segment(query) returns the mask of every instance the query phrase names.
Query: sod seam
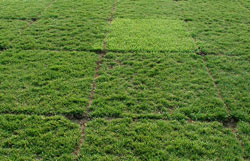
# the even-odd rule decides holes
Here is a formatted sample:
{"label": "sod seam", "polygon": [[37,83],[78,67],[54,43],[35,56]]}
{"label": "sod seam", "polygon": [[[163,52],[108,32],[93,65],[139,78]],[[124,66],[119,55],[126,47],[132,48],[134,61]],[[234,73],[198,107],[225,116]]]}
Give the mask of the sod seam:
{"label": "sod seam", "polygon": [[[17,20],[22,21],[27,21],[27,25],[22,29],[19,31],[19,36],[21,36],[23,32],[27,29],[33,24],[39,20],[38,18],[24,19],[26,20],[21,19],[17,19],[13,18],[15,19],[10,18],[6,18],[6,19],[5,18],[1,18],[0,20]],[[57,0],[52,0],[37,16],[40,17],[43,13],[44,12]],[[0,51],[4,51],[8,49],[10,49],[13,47],[5,47],[1,48],[0,46]],[[14,39],[9,42],[11,43],[15,40]]]}
{"label": "sod seam", "polygon": [[[195,38],[191,36],[193,40],[197,47],[198,51],[199,52],[195,53],[202,56],[202,60],[204,65],[206,68],[208,74],[212,80],[215,88],[217,89],[217,93],[218,97],[222,100],[223,103],[226,108],[226,110],[229,115],[229,117],[231,117],[230,114],[229,108],[221,94],[221,92],[218,86],[215,81],[215,79],[212,74],[206,62],[206,60],[204,56],[206,55],[206,54],[202,52],[200,48],[198,47],[196,43],[196,39]],[[245,149],[241,140],[237,133],[237,130],[235,126],[233,125],[234,123],[235,122],[231,119],[233,118],[229,118],[228,120],[223,122],[224,127],[226,127],[230,129],[231,129],[231,130],[235,137],[238,141],[240,144],[243,151],[244,153],[245,151]],[[187,29],[188,30],[189,30],[188,26]],[[185,21],[184,21],[185,23],[187,22]],[[244,158],[243,158],[244,160],[246,159]],[[233,122],[233,124],[231,123]]]}
{"label": "sod seam", "polygon": [[[98,73],[100,69],[101,63],[102,65],[102,60],[103,58],[106,54],[107,53],[106,48],[107,41],[106,38],[109,33],[109,31],[108,31],[103,41],[103,49],[101,53],[99,55],[99,59],[96,63],[96,67],[93,81],[91,85],[91,89],[89,95],[88,105],[86,107],[85,118],[87,119],[83,120],[80,120],[81,132],[81,137],[77,147],[75,149],[73,153],[76,156],[78,156],[79,153],[82,145],[85,138],[85,130],[86,124],[90,119],[88,115],[89,108],[92,104],[94,93],[95,95],[96,84],[96,80],[98,77],[99,76]],[[117,2],[117,0],[114,0],[113,6],[112,9],[111,14],[108,20],[110,26],[113,20],[113,15],[115,11]]]}

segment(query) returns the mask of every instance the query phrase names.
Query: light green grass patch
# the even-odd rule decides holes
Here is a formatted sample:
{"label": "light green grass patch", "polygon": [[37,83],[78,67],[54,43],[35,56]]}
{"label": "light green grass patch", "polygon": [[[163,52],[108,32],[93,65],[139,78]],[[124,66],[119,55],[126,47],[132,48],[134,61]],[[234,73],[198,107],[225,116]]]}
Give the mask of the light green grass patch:
{"label": "light green grass patch", "polygon": [[80,139],[80,130],[79,126],[62,117],[57,116],[51,117],[36,116],[16,115],[0,115],[0,138],[1,142],[0,147],[0,160],[3,161],[16,160],[14,161],[48,160],[61,160],[58,158],[63,158],[71,156]]}
{"label": "light green grass patch", "polygon": [[96,53],[78,52],[63,52],[41,51],[17,51],[14,50],[10,51],[6,51],[0,54],[0,81],[1,79],[0,88],[0,112],[30,113],[41,114],[57,114],[82,115],[88,102],[89,93],[95,69],[97,57]]}
{"label": "light green grass patch", "polygon": [[206,70],[201,58],[195,54],[147,53],[107,53],[103,60],[103,63],[99,72],[92,106],[90,107],[91,115],[99,117],[106,116],[113,116],[118,117],[136,114],[141,115],[148,115],[152,114],[159,115],[163,115],[172,113],[173,117],[177,117],[184,118],[183,114],[194,119],[209,120],[222,120],[226,118],[226,110],[222,101],[218,98],[216,89],[214,88],[213,83]]}
{"label": "light green grass patch", "polygon": [[20,19],[27,19],[38,18],[40,15],[44,10],[53,0],[1,0],[0,3],[0,18]]}
{"label": "light green grass patch", "polygon": [[41,19],[33,24],[23,32],[21,37],[15,39],[15,43],[13,47],[24,49],[43,49],[66,50],[93,50],[95,44],[100,44],[99,46],[95,46],[95,49],[102,49],[102,43],[105,36],[107,24],[106,20],[102,19],[82,19],[81,21],[76,19]]}
{"label": "light green grass patch", "polygon": [[233,161],[242,159],[243,153],[239,142],[230,129],[225,129],[219,122],[203,123],[198,122],[188,123],[182,123],[175,121],[151,120],[139,120],[133,121],[130,119],[122,119],[110,120],[96,119],[98,120],[89,121],[85,130],[85,139],[81,151],[81,156],[79,157],[79,161],[94,160],[129,160],[133,161],[150,160],[167,160],[171,161],[182,160],[186,161],[191,160],[224,160]]}
{"label": "light green grass patch", "polygon": [[206,56],[207,64],[213,75],[215,79],[216,83],[221,91],[222,96],[229,109],[231,116],[232,117],[237,120],[241,120],[250,121],[250,98],[249,94],[250,88],[250,70],[249,66],[250,62],[250,57],[248,56],[235,57],[221,56]]}
{"label": "light green grass patch", "polygon": [[244,153],[245,160],[249,160],[250,158],[250,126],[249,122],[239,122],[237,126],[237,131],[239,135],[240,141],[241,139],[242,144],[245,154]]}
{"label": "light green grass patch", "polygon": [[183,22],[176,20],[151,19],[150,19],[115,19],[112,23],[110,31],[107,38],[107,49],[114,51],[163,51],[168,52],[166,51],[177,52],[192,52],[196,50],[194,41],[192,39],[189,34],[186,30]]}
{"label": "light green grass patch", "polygon": [[18,37],[23,29],[27,26],[29,22],[28,21],[12,20],[0,20],[0,50],[2,50],[7,48],[11,46],[11,42],[14,41],[12,40]]}

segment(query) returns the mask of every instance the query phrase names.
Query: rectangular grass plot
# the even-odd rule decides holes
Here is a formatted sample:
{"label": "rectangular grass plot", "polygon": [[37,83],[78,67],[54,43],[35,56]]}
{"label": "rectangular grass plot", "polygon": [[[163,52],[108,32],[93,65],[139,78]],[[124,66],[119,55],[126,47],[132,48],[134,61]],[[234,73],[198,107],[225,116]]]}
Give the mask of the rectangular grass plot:
{"label": "rectangular grass plot", "polygon": [[54,1],[52,0],[1,0],[0,3],[0,18],[3,18],[8,19],[6,18],[13,19],[27,19],[38,18],[45,9],[46,8]]}
{"label": "rectangular grass plot", "polygon": [[15,39],[15,43],[14,47],[24,49],[42,49],[65,50],[87,50],[102,49],[102,43],[106,33],[107,21],[103,19],[88,19],[86,18],[81,20],[75,19],[41,19],[34,23],[22,33],[22,37]]}
{"label": "rectangular grass plot", "polygon": [[129,119],[106,120],[99,119],[88,122],[85,131],[85,139],[83,143],[79,160],[83,161],[86,160],[131,160],[135,161],[154,160],[198,160],[242,160],[243,153],[240,144],[235,136],[230,129],[225,129],[219,122],[207,123],[194,122],[192,123],[182,123],[175,121],[151,120],[139,120],[133,121]]}
{"label": "rectangular grass plot", "polygon": [[114,15],[115,18],[120,18],[139,19],[143,18],[143,19],[147,18],[151,19],[156,18],[171,18],[169,17],[175,18],[176,16],[175,12],[176,6],[177,3],[175,1],[171,0],[122,0],[117,2],[117,6]]}
{"label": "rectangular grass plot", "polygon": [[0,51],[7,48],[11,46],[13,40],[18,37],[23,29],[27,26],[29,22],[28,21],[14,20],[0,20]]}
{"label": "rectangular grass plot", "polygon": [[170,114],[171,112],[174,117],[181,113],[191,118],[205,120],[205,119],[212,120],[216,119],[221,120],[225,119],[226,115],[226,110],[222,101],[218,98],[217,91],[214,87],[213,83],[206,70],[200,57],[193,54],[189,54],[139,53],[108,53],[104,58],[101,68],[98,74],[97,85],[92,105],[90,109],[92,116],[99,116],[118,117],[128,115],[153,115],[151,116]]}
{"label": "rectangular grass plot", "polygon": [[229,109],[231,115],[234,119],[239,120],[250,121],[250,98],[249,94],[250,88],[250,71],[249,67],[250,61],[250,57],[248,56],[235,57],[221,56],[206,56],[207,63],[209,68],[210,69],[221,92],[221,94],[225,101]]}
{"label": "rectangular grass plot", "polygon": [[191,52],[195,50],[195,43],[186,30],[183,22],[176,20],[151,19],[122,19],[116,18],[112,23],[110,31],[108,35],[107,42],[107,49],[114,51],[157,51],[186,52]]}
{"label": "rectangular grass plot", "polygon": [[80,128],[76,125],[62,117],[57,116],[51,117],[36,116],[16,115],[0,115],[0,138],[1,142],[0,147],[0,160],[39,160],[66,160],[62,158],[71,156],[72,153],[77,145],[80,138]]}
{"label": "rectangular grass plot", "polygon": [[67,18],[74,19],[80,19],[84,18],[93,19],[99,18],[100,19],[105,19],[107,20],[111,13],[114,0],[64,0],[58,0],[53,2],[50,6],[41,16],[41,17],[46,18],[52,18],[63,19]]}
{"label": "rectangular grass plot", "polygon": [[95,69],[97,57],[95,53],[79,52],[63,52],[41,51],[14,51],[6,51],[0,54],[0,81],[1,79],[0,88],[0,112],[30,113],[41,114],[62,114],[80,116],[84,113],[88,101],[89,93]]}
{"label": "rectangular grass plot", "polygon": [[250,51],[249,46],[250,42],[249,35],[249,21],[250,23],[249,14],[250,14],[248,9],[244,7],[244,3],[246,5],[250,3],[245,0],[241,0],[245,2],[222,0],[218,1],[212,0],[190,0],[186,1],[182,0],[177,3],[176,14],[180,15],[180,18],[186,21],[190,31],[196,40],[197,44],[203,53],[209,54],[242,55],[249,55]]}
{"label": "rectangular grass plot", "polygon": [[250,159],[250,126],[249,122],[239,122],[237,125],[237,130],[239,137],[239,138],[241,141],[244,151],[244,156],[245,160],[246,160]]}

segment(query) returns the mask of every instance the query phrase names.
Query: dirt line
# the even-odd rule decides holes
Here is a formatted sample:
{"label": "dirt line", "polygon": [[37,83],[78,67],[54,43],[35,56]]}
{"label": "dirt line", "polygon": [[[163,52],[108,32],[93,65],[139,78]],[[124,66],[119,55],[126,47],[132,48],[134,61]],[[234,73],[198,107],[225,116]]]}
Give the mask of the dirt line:
{"label": "dirt line", "polygon": [[[225,102],[224,98],[222,97],[220,89],[216,83],[215,79],[212,74],[212,73],[209,68],[207,64],[206,60],[204,56],[206,56],[206,54],[202,52],[200,48],[198,46],[195,38],[191,36],[194,42],[197,47],[198,51],[197,54],[201,56],[202,56],[202,60],[205,67],[209,76],[213,82],[213,84],[216,90],[217,90],[217,94],[220,99],[221,99],[223,103],[226,108],[227,113],[230,114],[230,111],[228,106]],[[231,118],[230,118],[222,122],[223,126],[230,129],[231,129],[232,133],[236,136],[235,137],[239,142],[244,153],[245,149],[241,140],[239,136],[238,135],[237,128],[236,130],[237,125],[237,121]],[[187,26],[187,28],[190,34],[191,33],[188,28]],[[191,121],[189,120],[189,122],[193,122]],[[183,21],[186,23],[188,22]],[[245,158],[242,159],[246,160]],[[206,120],[205,122],[207,122]]]}
{"label": "dirt line", "polygon": [[[103,50],[100,52],[98,60],[96,63],[96,67],[95,72],[93,77],[93,81],[91,87],[91,89],[89,95],[88,103],[86,107],[85,118],[87,118],[87,120],[82,120],[80,121],[81,129],[81,138],[78,145],[75,149],[73,153],[76,156],[78,156],[79,153],[82,145],[85,138],[85,130],[86,124],[90,119],[88,114],[89,112],[89,107],[92,105],[93,99],[95,92],[97,81],[98,75],[102,62],[103,58],[106,54],[107,53],[106,48],[107,40],[106,40],[109,33],[109,31],[108,31],[103,41]],[[117,0],[114,0],[113,6],[112,7],[112,11],[110,16],[108,20],[110,26],[113,20],[113,15],[115,11],[117,2]]]}
{"label": "dirt line", "polygon": [[[50,6],[57,0],[53,0],[44,8],[45,9],[41,11],[37,16],[38,17],[40,17],[49,7],[50,9]],[[31,20],[27,25],[22,31],[23,31],[28,28],[39,19],[37,18],[31,18]]]}
{"label": "dirt line", "polygon": [[213,82],[213,84],[216,90],[217,90],[217,94],[219,98],[223,101],[223,103],[226,108],[228,115],[230,113],[229,108],[225,102],[224,98],[222,97],[221,92],[217,84],[216,83],[215,79],[212,74],[208,66],[207,65],[205,58],[203,56],[202,60],[204,65],[205,65],[207,72],[208,73],[210,77]]}

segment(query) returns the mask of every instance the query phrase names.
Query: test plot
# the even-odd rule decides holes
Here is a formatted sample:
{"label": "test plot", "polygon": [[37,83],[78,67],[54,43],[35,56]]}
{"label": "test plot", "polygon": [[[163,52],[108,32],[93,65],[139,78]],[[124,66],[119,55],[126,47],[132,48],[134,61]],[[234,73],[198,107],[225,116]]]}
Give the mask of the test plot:
{"label": "test plot", "polygon": [[151,19],[158,18],[156,19],[167,18],[177,18],[177,15],[175,14],[176,2],[172,0],[119,0],[117,3],[116,12],[114,13],[114,17],[117,18],[137,19]]}
{"label": "test plot", "polygon": [[146,115],[150,114],[161,115],[170,114],[174,117],[179,117],[184,118],[185,115],[193,119],[210,120],[222,120],[226,118],[226,110],[222,102],[217,95],[217,91],[214,87],[213,83],[206,70],[201,58],[195,54],[147,53],[108,53],[104,58],[103,63],[98,74],[97,85],[92,105],[90,109],[92,116],[104,117],[103,116],[113,117],[140,115]]}
{"label": "test plot", "polygon": [[39,18],[46,7],[47,7],[54,1],[52,0],[1,0],[0,3],[0,18],[9,19],[23,19],[21,20],[30,19]]}
{"label": "test plot", "polygon": [[107,49],[114,51],[153,51],[176,52],[194,52],[196,48],[193,40],[189,34],[186,30],[183,22],[176,20],[151,19],[115,19],[112,23],[110,31],[107,38]]}
{"label": "test plot", "polygon": [[15,39],[15,43],[13,46],[17,48],[26,49],[35,49],[70,50],[99,50],[103,48],[102,43],[105,37],[107,30],[107,21],[102,19],[94,20],[86,19],[81,21],[70,19],[41,19],[25,30],[20,38]]}
{"label": "test plot", "polygon": [[63,52],[41,51],[17,51],[13,50],[11,51],[6,51],[0,54],[0,112],[4,113],[6,112],[17,113],[52,114],[61,114],[77,116],[84,114],[87,103],[95,69],[97,57],[96,53],[80,52]]}
{"label": "test plot", "polygon": [[18,37],[21,33],[23,29],[27,26],[29,22],[28,21],[12,20],[0,20],[0,51],[8,48],[12,45],[12,41]]}
{"label": "test plot", "polygon": [[89,122],[85,131],[85,140],[83,143],[79,160],[135,160],[139,161],[144,160],[198,160],[242,160],[243,154],[240,144],[235,136],[230,129],[223,128],[221,124],[217,122],[205,123],[196,122],[190,123],[182,123],[175,121],[151,120],[139,120],[133,121],[129,119],[106,120],[98,119]]}
{"label": "test plot", "polygon": [[0,159],[4,161],[11,160],[64,160],[61,158],[68,158],[72,153],[77,144],[80,139],[80,130],[79,126],[62,117],[57,116],[51,117],[36,116],[16,115],[0,115],[0,138],[1,142],[0,147]]}
{"label": "test plot", "polygon": [[52,3],[50,7],[43,13],[42,17],[45,18],[69,19],[77,19],[79,20],[83,18],[94,19],[98,18],[101,19],[106,19],[106,20],[110,17],[114,1],[115,0],[56,0],[56,1]]}
{"label": "test plot", "polygon": [[250,60],[249,56],[234,57],[222,56],[207,56],[206,58],[208,66],[212,73],[215,79],[216,83],[221,91],[221,94],[225,101],[228,107],[232,117],[237,120],[241,120],[250,121],[250,98],[249,94],[250,88],[250,71],[249,66]]}
{"label": "test plot", "polygon": [[241,140],[244,151],[244,157],[246,160],[250,159],[250,127],[249,122],[239,122],[237,126],[237,130],[239,137],[240,141]]}
{"label": "test plot", "polygon": [[249,16],[249,10],[245,8],[237,1],[219,0],[221,1],[213,0],[208,1],[206,0],[189,0],[187,1],[181,1],[177,2],[176,13],[180,15],[180,18],[187,22],[189,29],[193,36],[196,40],[198,45],[203,53],[208,54],[214,54],[237,55],[248,55],[250,52],[249,45],[250,41],[249,36],[249,25],[250,21]]}

